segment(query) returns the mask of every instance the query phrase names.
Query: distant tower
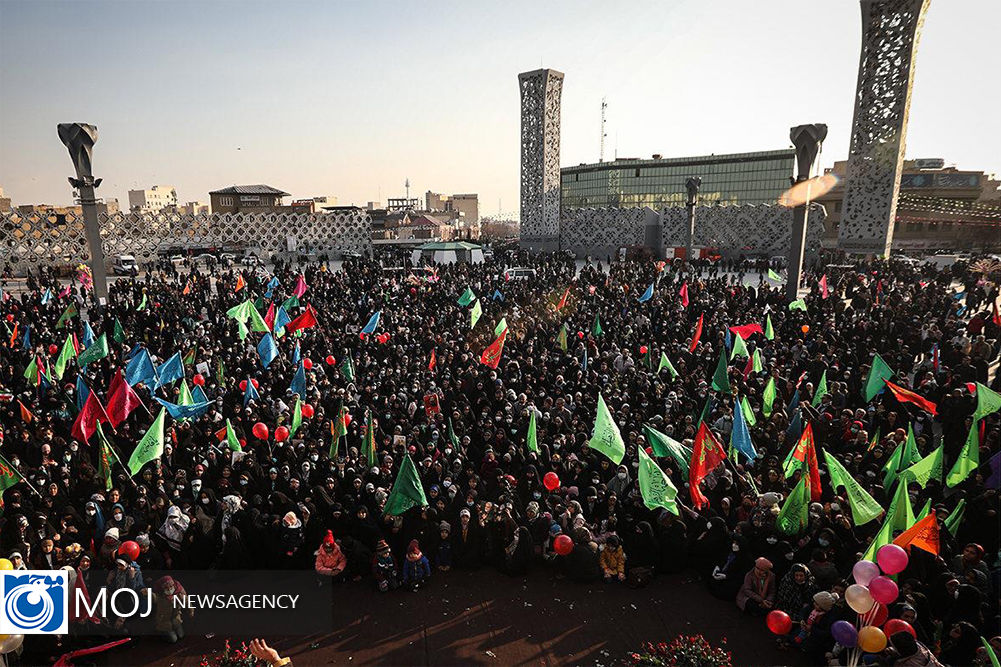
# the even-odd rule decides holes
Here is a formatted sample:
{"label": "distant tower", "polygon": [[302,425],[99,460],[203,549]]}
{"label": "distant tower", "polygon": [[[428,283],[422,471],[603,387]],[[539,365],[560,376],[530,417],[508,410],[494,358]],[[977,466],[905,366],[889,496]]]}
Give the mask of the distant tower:
{"label": "distant tower", "polygon": [[606,99],[603,97],[601,104],[601,131],[600,144],[599,163],[603,162],[604,152],[604,141],[607,135],[605,130],[606,124],[606,112],[607,106]]}
{"label": "distant tower", "polygon": [[405,196],[406,200],[406,204],[409,206],[410,199],[409,194],[409,186],[410,188],[409,178],[405,178],[405,188],[406,194]]}
{"label": "distant tower", "polygon": [[842,217],[839,232],[839,247],[849,252],[884,255],[890,252],[905,145],[907,123],[916,52],[925,13],[930,0],[860,0],[862,23],[862,41]]}
{"label": "distant tower", "polygon": [[559,249],[560,200],[560,104],[564,74],[551,69],[540,69],[519,75],[521,102],[521,134],[520,247],[534,251],[555,251]]}

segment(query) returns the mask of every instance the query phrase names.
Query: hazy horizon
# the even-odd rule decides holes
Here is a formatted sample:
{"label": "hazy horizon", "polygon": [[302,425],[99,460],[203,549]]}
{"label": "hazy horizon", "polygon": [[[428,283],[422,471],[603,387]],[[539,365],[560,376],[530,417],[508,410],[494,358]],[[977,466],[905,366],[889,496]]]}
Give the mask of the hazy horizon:
{"label": "hazy horizon", "polygon": [[[474,3],[66,2],[0,2],[0,185],[16,204],[70,204],[70,161],[55,132],[58,122],[91,122],[101,133],[94,151],[95,174],[105,180],[97,194],[127,206],[127,190],[172,184],[181,201],[208,201],[208,191],[234,184],[265,183],[299,196],[336,195],[341,205],[401,197],[408,177],[412,198],[427,192],[479,194],[481,216],[517,212],[519,185],[519,73],[547,66],[564,72],[561,165],[598,161],[601,98],[608,98],[605,157],[675,157],[784,148],[792,125],[822,121],[830,126],[820,165],[847,157],[860,37],[858,2],[805,3],[788,0],[636,3],[614,7],[599,2],[506,3],[504,7]],[[1001,172],[1001,136],[988,118],[997,116],[1001,94],[988,75],[997,69],[1001,4],[995,0],[932,0],[917,57],[907,142],[907,158],[939,157],[964,169]]]}

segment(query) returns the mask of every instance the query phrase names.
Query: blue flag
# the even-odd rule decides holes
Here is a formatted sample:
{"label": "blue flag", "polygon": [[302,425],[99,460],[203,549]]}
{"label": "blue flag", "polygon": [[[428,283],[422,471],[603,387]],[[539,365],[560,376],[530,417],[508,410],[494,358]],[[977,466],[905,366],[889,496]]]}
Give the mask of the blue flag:
{"label": "blue flag", "polygon": [[801,410],[797,409],[794,414],[786,434],[787,441],[798,442],[803,432],[804,428],[802,424]]}
{"label": "blue flag", "polygon": [[90,391],[82,377],[78,374],[76,381],[77,407],[78,414],[82,409],[89,395]]}
{"label": "blue flag", "polygon": [[169,384],[184,377],[185,373],[183,361],[180,352],[178,352],[157,368],[156,375],[158,380],[157,387],[164,386]]}
{"label": "blue flag", "polygon": [[495,289],[492,298],[495,301],[502,301],[502,303],[505,299],[503,295],[499,290],[500,289]]}
{"label": "blue flag", "polygon": [[366,334],[372,334],[378,326],[381,314],[381,311],[376,311],[370,318],[368,322],[362,330],[361,333]]}
{"label": "blue flag", "polygon": [[24,349],[31,349],[30,331],[31,329],[30,325],[26,325],[22,342]]}
{"label": "blue flag", "polygon": [[299,364],[289,388],[290,392],[301,397],[305,396],[306,385],[305,370],[303,365]]}
{"label": "blue flag", "polygon": [[278,331],[283,329],[288,324],[292,321],[283,304],[278,310],[275,317],[274,331]]}
{"label": "blue flag", "polygon": [[272,277],[270,281],[266,284],[267,290],[264,297],[268,299],[272,298],[273,291],[275,287],[279,286],[279,281],[276,277]]}
{"label": "blue flag", "polygon": [[757,458],[757,452],[753,446],[748,428],[739,399],[735,399],[734,417],[730,443],[733,448],[750,460]]}
{"label": "blue flag", "polygon": [[588,370],[587,369],[588,363],[588,357],[586,344],[583,349],[583,353],[582,366],[584,371]]}
{"label": "blue flag", "polygon": [[154,389],[159,386],[159,380],[147,350],[141,349],[138,354],[131,359],[126,367],[125,376],[127,382],[130,386],[134,386],[139,383],[143,383],[152,389]]}
{"label": "blue flag", "polygon": [[638,301],[642,303],[648,301],[652,298],[654,290],[654,283],[652,282],[648,287],[642,296],[638,297]]}
{"label": "blue flag", "polygon": [[52,294],[51,289],[47,288],[41,299],[41,304],[44,305],[48,303],[52,299],[53,295]]}
{"label": "blue flag", "polygon": [[141,351],[142,347],[142,343],[137,343],[128,353],[125,358],[127,361],[131,360]]}
{"label": "blue flag", "polygon": [[265,369],[269,366],[272,361],[278,356],[278,349],[274,339],[271,333],[266,333],[256,348],[262,364]]}
{"label": "blue flag", "polygon": [[787,407],[787,414],[790,415],[798,408],[800,402],[799,395],[799,390],[800,389],[796,388],[792,397]]}
{"label": "blue flag", "polygon": [[301,353],[300,342],[296,340],[296,344],[293,351],[292,360],[292,366],[298,366],[301,359]]}
{"label": "blue flag", "polygon": [[728,352],[732,349],[732,339],[731,332],[728,327],[725,332],[725,346]]}
{"label": "blue flag", "polygon": [[200,385],[196,385],[192,391],[192,398],[195,403],[204,403],[209,401],[209,400],[204,391]]}
{"label": "blue flag", "polygon": [[251,378],[248,376],[246,383],[246,387],[244,391],[243,407],[246,408],[248,404],[251,400],[259,401],[260,397],[257,391],[254,387]]}
{"label": "blue flag", "polygon": [[196,417],[205,412],[211,404],[211,402],[206,402],[189,405],[179,405],[171,403],[159,397],[155,396],[153,398],[165,408],[172,418],[178,420]]}
{"label": "blue flag", "polygon": [[95,334],[88,321],[84,321],[84,326],[82,338],[81,342],[82,342],[84,349],[89,348],[95,339]]}

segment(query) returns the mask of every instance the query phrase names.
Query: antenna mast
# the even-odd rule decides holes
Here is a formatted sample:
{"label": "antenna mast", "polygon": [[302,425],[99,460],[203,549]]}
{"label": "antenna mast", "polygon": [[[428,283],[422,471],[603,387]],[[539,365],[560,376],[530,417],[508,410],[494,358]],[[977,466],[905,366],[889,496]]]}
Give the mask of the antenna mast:
{"label": "antenna mast", "polygon": [[600,149],[599,162],[603,162],[604,154],[604,143],[606,135],[605,127],[606,125],[606,109],[607,107],[606,98],[603,97],[601,104],[601,126]]}
{"label": "antenna mast", "polygon": [[410,188],[409,178],[406,178],[405,182],[406,196],[406,201],[409,205],[409,186]]}

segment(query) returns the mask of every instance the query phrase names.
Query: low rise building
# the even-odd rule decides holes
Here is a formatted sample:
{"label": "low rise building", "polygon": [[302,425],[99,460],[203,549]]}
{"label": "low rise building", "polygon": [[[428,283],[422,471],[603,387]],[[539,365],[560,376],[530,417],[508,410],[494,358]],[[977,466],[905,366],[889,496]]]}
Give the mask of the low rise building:
{"label": "low rise building", "polygon": [[154,185],[151,189],[129,190],[128,194],[130,211],[140,213],[176,212],[178,207],[178,197],[174,187],[167,185]]}
{"label": "low rise building", "polygon": [[283,197],[291,196],[286,192],[267,185],[259,184],[255,185],[236,185],[209,192],[212,212],[220,214],[244,212],[250,213],[263,212],[296,212],[293,207],[283,205]]}

